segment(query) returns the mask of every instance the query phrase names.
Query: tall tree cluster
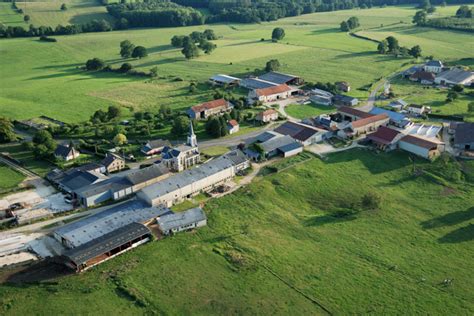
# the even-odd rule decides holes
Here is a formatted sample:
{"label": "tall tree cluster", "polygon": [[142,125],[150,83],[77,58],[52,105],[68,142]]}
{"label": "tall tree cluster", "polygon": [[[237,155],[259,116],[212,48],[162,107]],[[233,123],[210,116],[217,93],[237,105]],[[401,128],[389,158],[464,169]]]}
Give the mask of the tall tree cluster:
{"label": "tall tree cluster", "polygon": [[186,36],[184,35],[176,35],[171,38],[171,45],[178,48],[182,48],[181,52],[185,57],[187,59],[197,58],[200,54],[200,49],[206,54],[210,54],[218,46],[210,41],[215,40],[218,38],[213,29],[208,29],[202,32],[195,31]]}

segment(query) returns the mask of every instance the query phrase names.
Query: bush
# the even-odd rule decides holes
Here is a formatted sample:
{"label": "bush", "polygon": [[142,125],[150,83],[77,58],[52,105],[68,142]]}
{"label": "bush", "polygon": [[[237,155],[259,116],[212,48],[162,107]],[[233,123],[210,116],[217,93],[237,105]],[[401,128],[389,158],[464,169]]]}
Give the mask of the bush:
{"label": "bush", "polygon": [[54,38],[49,37],[45,35],[41,35],[43,36],[40,36],[39,40],[41,41],[50,42],[56,42],[58,41]]}
{"label": "bush", "polygon": [[363,208],[367,210],[374,210],[379,209],[382,203],[382,197],[378,194],[374,192],[370,192],[363,195],[361,203]]}

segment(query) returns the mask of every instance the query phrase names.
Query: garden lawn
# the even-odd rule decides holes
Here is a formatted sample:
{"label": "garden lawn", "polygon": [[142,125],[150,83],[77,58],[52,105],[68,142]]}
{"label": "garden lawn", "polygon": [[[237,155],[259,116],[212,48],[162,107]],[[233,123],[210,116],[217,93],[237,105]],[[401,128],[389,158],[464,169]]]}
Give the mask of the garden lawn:
{"label": "garden lawn", "polygon": [[[164,314],[278,314],[313,315],[324,314],[321,305],[333,314],[437,314],[466,315],[474,313],[474,279],[467,277],[474,268],[474,189],[473,162],[459,163],[442,159],[434,163],[416,160],[415,168],[428,172],[413,176],[412,163],[406,153],[377,154],[362,150],[353,150],[331,155],[324,162],[316,158],[293,166],[281,172],[257,177],[252,184],[224,197],[208,201],[204,208],[208,216],[208,226],[193,232],[183,233],[145,245],[81,274],[24,286],[0,285],[0,300],[5,315],[49,314],[114,314],[145,314],[153,312]],[[373,191],[384,198],[379,210],[352,212],[360,207],[361,196]],[[289,166],[285,159],[281,164]]]}
{"label": "garden lawn", "polygon": [[330,113],[335,111],[335,107],[332,106],[318,105],[312,103],[310,104],[293,104],[285,108],[285,112],[290,116],[299,119],[314,117],[326,113]]}
{"label": "garden lawn", "polygon": [[[122,105],[137,110],[157,111],[164,104],[179,110],[213,98],[213,91],[206,87],[190,94],[188,87],[191,81],[205,82],[211,76],[217,73],[244,76],[252,73],[256,69],[262,69],[269,59],[277,58],[282,65],[280,71],[297,75],[310,82],[331,82],[345,80],[353,86],[350,94],[364,100],[368,95],[367,88],[379,79],[407,66],[411,59],[401,59],[375,54],[376,43],[354,38],[338,29],[340,21],[354,15],[358,16],[363,27],[370,31],[379,32],[380,24],[412,28],[409,23],[415,11],[412,7],[391,7],[366,10],[353,10],[318,13],[258,24],[222,24],[175,28],[145,29],[83,34],[71,36],[56,36],[58,43],[40,42],[34,38],[2,40],[2,51],[0,85],[2,89],[0,105],[3,114],[14,119],[27,119],[44,114],[66,122],[76,122],[86,120],[98,109],[105,109],[112,104]],[[473,56],[468,44],[469,35],[448,31],[430,30],[429,35],[425,32],[416,32],[410,37],[413,42],[420,42],[425,54],[432,54],[443,59],[460,59]],[[202,31],[211,27],[220,38],[215,41],[217,48],[211,55],[204,55],[192,60],[185,60],[180,51],[169,44],[171,36],[188,34],[196,30]],[[160,79],[151,81],[146,79],[117,74],[85,72],[79,68],[89,59],[94,57],[102,58],[114,67],[118,67],[124,62],[129,62],[139,70],[147,71],[156,65]],[[119,55],[119,43],[126,39],[137,45],[144,45],[148,50],[149,56],[142,59],[122,59]],[[271,30],[277,26],[285,28],[287,36],[278,43],[270,43]],[[412,44],[402,38],[401,45]],[[435,52],[431,47],[443,47]],[[69,14],[68,11],[53,14]],[[75,4],[71,4],[71,13]]]}

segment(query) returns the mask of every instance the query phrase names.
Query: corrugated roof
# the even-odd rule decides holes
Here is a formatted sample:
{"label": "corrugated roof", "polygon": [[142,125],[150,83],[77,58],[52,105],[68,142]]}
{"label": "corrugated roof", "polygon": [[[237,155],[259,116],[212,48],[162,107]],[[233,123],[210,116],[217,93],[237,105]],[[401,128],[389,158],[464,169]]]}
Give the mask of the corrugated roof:
{"label": "corrugated roof", "polygon": [[352,126],[353,128],[357,128],[365,126],[369,124],[384,120],[385,120],[389,118],[388,115],[384,114],[380,114],[365,118],[355,121],[352,122]]}
{"label": "corrugated roof", "polygon": [[462,70],[464,69],[456,68],[452,68],[452,69],[442,72],[436,76],[437,80],[438,78],[453,82],[458,83],[462,82],[467,79],[473,76],[473,72]]}
{"label": "corrugated roof", "polygon": [[435,77],[435,76],[433,73],[424,71],[425,70],[419,70],[409,77],[412,79],[419,80],[434,81]]}
{"label": "corrugated roof", "polygon": [[282,151],[283,152],[287,152],[300,148],[304,147],[303,146],[303,145],[297,142],[293,142],[293,143],[288,144],[278,148],[278,150]]}
{"label": "corrugated roof", "polygon": [[270,72],[263,75],[259,76],[259,79],[263,79],[263,80],[279,84],[285,84],[295,79],[298,79],[299,77],[293,75],[280,73],[276,72]]}
{"label": "corrugated roof", "polygon": [[468,143],[473,143],[474,141],[474,123],[459,123],[456,125],[455,132],[454,143],[456,144],[460,144],[460,145]]}
{"label": "corrugated roof", "polygon": [[165,166],[161,164],[154,164],[154,165],[128,173],[126,177],[127,180],[129,181],[134,185],[135,185],[146,182],[153,179],[160,177],[166,174],[170,173],[169,169]]}
{"label": "corrugated roof", "polygon": [[219,74],[212,76],[210,79],[214,81],[225,83],[232,83],[236,81],[240,81],[240,79],[238,78],[227,75],[222,74]]}
{"label": "corrugated roof", "polygon": [[196,105],[191,107],[192,111],[196,112],[200,112],[206,110],[212,109],[220,107],[228,107],[229,105],[228,101],[222,98],[223,99],[219,99],[202,103],[203,104]]}
{"label": "corrugated roof", "polygon": [[97,181],[103,180],[107,179],[107,177],[95,172],[91,171],[86,171],[78,170],[66,176],[59,182],[59,186],[60,185],[73,191],[90,185]]}
{"label": "corrugated roof", "polygon": [[181,227],[199,222],[207,219],[204,212],[201,208],[197,207],[183,212],[177,213],[172,214],[158,218],[157,222],[161,230],[165,232],[174,229]]}
{"label": "corrugated roof", "polygon": [[406,135],[408,136],[405,136],[399,141],[409,143],[414,145],[420,147],[427,149],[432,149],[437,148],[438,144],[434,142],[432,142],[428,140],[417,137],[410,135]]}
{"label": "corrugated roof", "polygon": [[305,141],[311,137],[315,134],[319,132],[324,132],[326,131],[318,128],[294,122],[290,122],[288,121],[278,127],[273,131],[284,135],[288,135],[297,140],[301,141]]}
{"label": "corrugated roof", "polygon": [[399,131],[398,131],[384,126],[380,126],[376,132],[368,135],[367,138],[373,141],[384,144],[386,145],[391,143],[400,133]]}
{"label": "corrugated roof", "polygon": [[340,113],[348,114],[354,116],[355,116],[359,118],[365,118],[373,116],[373,115],[367,112],[362,111],[357,109],[345,106],[343,106],[338,109],[339,114]]}
{"label": "corrugated roof", "polygon": [[281,136],[273,138],[267,141],[260,144],[263,149],[266,153],[268,153],[285,146],[289,144],[295,143],[295,140],[291,137],[287,135],[283,136]]}
{"label": "corrugated roof", "polygon": [[256,78],[247,78],[242,80],[240,85],[248,89],[254,90],[255,89],[260,89],[275,86],[277,86],[277,84]]}
{"label": "corrugated roof", "polygon": [[406,116],[400,113],[376,107],[375,107],[368,113],[375,115],[381,114],[385,114],[393,121],[397,123],[401,123],[405,120],[407,120]]}
{"label": "corrugated roof", "polygon": [[285,84],[281,84],[281,85],[270,87],[265,88],[261,89],[256,89],[256,94],[259,96],[267,96],[286,92],[291,90],[292,89]]}
{"label": "corrugated roof", "polygon": [[132,200],[114,206],[101,212],[94,214],[56,229],[54,233],[66,239],[75,247],[79,246],[122,227],[134,222],[146,222],[151,219],[168,214],[171,212],[168,208],[160,207],[149,207],[143,201]]}
{"label": "corrugated roof", "polygon": [[89,260],[101,255],[116,248],[136,239],[146,235],[151,234],[150,230],[145,226],[139,223],[130,223],[113,231],[88,242],[80,246],[65,252],[64,255],[66,257],[77,265],[83,264]]}

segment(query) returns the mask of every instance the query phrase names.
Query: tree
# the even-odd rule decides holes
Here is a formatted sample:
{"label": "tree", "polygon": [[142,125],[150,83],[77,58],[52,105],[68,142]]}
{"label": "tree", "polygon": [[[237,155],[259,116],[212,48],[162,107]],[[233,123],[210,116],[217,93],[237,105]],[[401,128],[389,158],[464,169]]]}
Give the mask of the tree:
{"label": "tree", "polygon": [[354,17],[350,17],[347,22],[349,29],[351,29],[351,30],[356,28],[360,26],[360,24],[358,18],[353,16]]}
{"label": "tree", "polygon": [[198,43],[199,42],[203,39],[204,39],[204,34],[198,31],[193,31],[189,36],[194,43]]}
{"label": "tree", "polygon": [[473,113],[474,113],[474,102],[470,102],[468,105],[468,112]]}
{"label": "tree", "polygon": [[387,40],[382,40],[378,45],[377,50],[379,54],[386,54],[388,51],[388,44]]}
{"label": "tree", "polygon": [[4,117],[0,117],[0,143],[6,143],[11,142],[16,140],[17,138],[16,134],[14,132],[14,127],[12,122],[8,119]]}
{"label": "tree", "polygon": [[279,61],[276,59],[270,59],[266,64],[265,70],[269,72],[272,71],[278,71],[280,67],[281,66]]}
{"label": "tree", "polygon": [[382,197],[378,194],[374,192],[370,192],[363,195],[361,203],[363,208],[369,210],[374,210],[379,209],[382,203]]}
{"label": "tree", "polygon": [[214,30],[210,29],[206,29],[203,33],[204,37],[208,40],[216,40],[218,39],[216,34],[215,34]]}
{"label": "tree", "polygon": [[274,28],[272,34],[272,40],[276,42],[277,41],[282,40],[285,36],[285,32],[283,28],[277,27],[278,28]]}
{"label": "tree", "polygon": [[415,45],[417,46],[413,46],[409,51],[409,54],[415,58],[417,58],[421,56],[421,51],[422,53],[421,47],[419,45]]}
{"label": "tree", "polygon": [[186,59],[190,59],[195,58],[199,56],[199,51],[196,45],[192,42],[188,42],[187,44],[186,42],[181,52],[182,52]]}
{"label": "tree", "polygon": [[94,123],[97,123],[106,122],[108,117],[108,114],[102,110],[97,110],[93,115],[90,120]]}
{"label": "tree", "polygon": [[62,11],[66,11],[68,9],[66,4],[64,3],[63,3],[60,8]]}
{"label": "tree", "polygon": [[221,136],[221,124],[220,120],[216,117],[215,116],[211,116],[206,123],[205,129],[208,134],[216,138]]}
{"label": "tree", "polygon": [[454,91],[450,90],[447,95],[446,102],[452,102],[454,100],[458,98],[458,93]]}
{"label": "tree", "polygon": [[435,12],[436,11],[436,7],[434,6],[430,6],[432,7],[427,8],[426,12],[429,14],[431,14]]}
{"label": "tree", "polygon": [[458,84],[454,85],[451,89],[451,90],[459,93],[463,91],[464,89],[464,87],[462,85]]}
{"label": "tree", "polygon": [[176,35],[172,37],[171,41],[171,45],[175,47],[183,47],[184,45],[184,41],[186,37],[187,36],[180,36]]}
{"label": "tree", "polygon": [[121,108],[117,106],[113,105],[108,107],[107,116],[108,119],[111,120],[117,118],[121,116]]}
{"label": "tree", "polygon": [[120,43],[120,54],[122,58],[130,58],[135,48],[135,44],[134,46],[129,40],[125,40],[121,42]]}
{"label": "tree", "polygon": [[456,12],[456,17],[461,18],[472,18],[472,11],[467,5],[463,5],[459,7],[459,8]]}
{"label": "tree", "polygon": [[394,53],[398,51],[399,49],[399,45],[398,41],[395,37],[391,36],[390,36],[386,38],[388,45],[388,51]]}
{"label": "tree", "polygon": [[342,21],[340,24],[340,27],[341,31],[346,32],[350,31],[350,29],[348,23],[346,21]]}
{"label": "tree", "polygon": [[148,56],[146,48],[142,46],[138,46],[133,49],[132,56],[134,58],[138,58],[140,59],[144,57]]}
{"label": "tree", "polygon": [[29,15],[25,15],[24,18],[24,22],[28,23],[30,20],[30,16]]}
{"label": "tree", "polygon": [[429,0],[422,0],[419,6],[417,7],[420,9],[426,10],[430,7],[432,6]]}
{"label": "tree", "polygon": [[154,78],[156,78],[158,75],[158,67],[154,66],[155,67],[150,68],[150,76]]}
{"label": "tree", "polygon": [[417,11],[413,18],[412,22],[417,25],[420,26],[424,25],[426,23],[427,19],[427,15],[426,11]]}
{"label": "tree", "polygon": [[188,130],[190,122],[189,118],[185,116],[177,116],[173,121],[171,132],[176,135],[181,135],[185,134]]}
{"label": "tree", "polygon": [[206,40],[201,40],[200,45],[199,43],[199,48],[203,50],[206,54],[210,54],[217,46],[214,44]]}
{"label": "tree", "polygon": [[93,71],[102,70],[106,65],[104,61],[98,58],[92,58],[94,59],[90,59],[86,62],[85,69],[89,71]]}
{"label": "tree", "polygon": [[123,145],[127,143],[127,138],[124,134],[120,133],[114,136],[113,141],[116,145],[120,146]]}
{"label": "tree", "polygon": [[130,63],[123,63],[120,68],[120,71],[124,73],[126,73],[134,68],[133,67]]}
{"label": "tree", "polygon": [[44,130],[40,130],[33,136],[34,152],[35,156],[43,158],[52,155],[57,146],[57,145],[52,136],[48,131]]}

